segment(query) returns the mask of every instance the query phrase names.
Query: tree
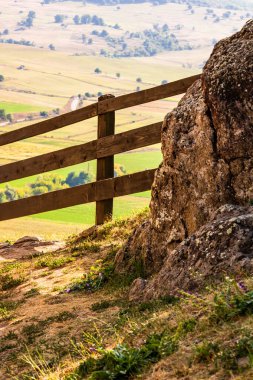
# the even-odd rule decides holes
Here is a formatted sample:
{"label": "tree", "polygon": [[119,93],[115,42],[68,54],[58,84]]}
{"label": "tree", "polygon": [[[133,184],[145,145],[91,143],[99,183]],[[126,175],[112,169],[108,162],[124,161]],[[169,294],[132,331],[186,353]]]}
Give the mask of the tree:
{"label": "tree", "polygon": [[166,80],[162,80],[161,83],[163,85],[168,83],[168,81]]}
{"label": "tree", "polygon": [[102,73],[102,70],[98,68],[97,68],[93,71],[97,74],[98,74]]}
{"label": "tree", "polygon": [[36,18],[36,13],[33,11],[29,11],[28,16],[30,18]]}
{"label": "tree", "polygon": [[169,31],[169,28],[167,24],[164,24],[162,28],[162,31],[165,32]]}
{"label": "tree", "polygon": [[89,173],[82,171],[77,175],[75,172],[70,172],[67,176],[65,182],[69,187],[72,187],[84,184],[90,182],[92,178],[91,177]]}
{"label": "tree", "polygon": [[10,122],[10,124],[13,120],[12,115],[11,114],[7,114],[6,116],[6,120]]}
{"label": "tree", "polygon": [[80,24],[80,17],[77,15],[76,14],[73,18],[73,20],[76,25]]}
{"label": "tree", "polygon": [[116,72],[116,77],[119,78],[120,78],[121,74],[118,72],[117,74]]}
{"label": "tree", "polygon": [[24,21],[24,25],[29,28],[33,26],[33,18],[31,17],[26,17],[28,18]]}
{"label": "tree", "polygon": [[62,23],[64,20],[65,16],[61,14],[58,14],[54,16],[55,20],[55,23]]}
{"label": "tree", "polygon": [[142,81],[142,80],[139,76],[136,80],[136,82],[141,83]]}
{"label": "tree", "polygon": [[41,117],[48,117],[48,113],[45,111],[41,111],[40,114]]}
{"label": "tree", "polygon": [[86,35],[84,34],[83,33],[81,39],[82,37],[82,43],[85,43],[86,41]]}
{"label": "tree", "polygon": [[4,109],[0,109],[0,120],[6,120],[6,116],[5,111]]}
{"label": "tree", "polygon": [[81,17],[80,23],[83,24],[90,24],[91,22],[91,16],[87,14],[82,16]]}
{"label": "tree", "polygon": [[5,78],[4,77],[4,76],[0,74],[0,82],[3,82]]}
{"label": "tree", "polygon": [[49,47],[49,49],[54,51],[55,50],[55,46],[52,44],[51,44],[47,47]]}

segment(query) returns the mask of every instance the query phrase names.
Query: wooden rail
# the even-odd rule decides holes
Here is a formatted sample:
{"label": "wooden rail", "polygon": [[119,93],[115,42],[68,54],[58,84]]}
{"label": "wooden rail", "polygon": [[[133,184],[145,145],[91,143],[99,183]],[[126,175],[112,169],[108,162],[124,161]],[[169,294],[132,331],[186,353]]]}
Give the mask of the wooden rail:
{"label": "wooden rail", "polygon": [[97,140],[12,163],[0,167],[0,183],[6,182],[57,169],[96,159],[97,163],[97,178],[96,182],[61,190],[55,191],[40,195],[0,204],[0,221],[58,209],[91,202],[96,202],[96,224],[102,224],[107,219],[112,217],[113,209],[113,198],[143,191],[150,189],[154,178],[154,170],[147,170],[129,175],[114,178],[114,155],[160,142],[162,121],[115,135],[115,111],[125,108],[149,102],[184,93],[195,80],[200,79],[200,74],[191,77],[179,80],[172,83],[159,86],[130,94],[117,97],[107,95],[100,97],[96,103],[75,111],[0,135],[0,145],[5,145],[64,127],[93,117],[98,116],[98,133]]}

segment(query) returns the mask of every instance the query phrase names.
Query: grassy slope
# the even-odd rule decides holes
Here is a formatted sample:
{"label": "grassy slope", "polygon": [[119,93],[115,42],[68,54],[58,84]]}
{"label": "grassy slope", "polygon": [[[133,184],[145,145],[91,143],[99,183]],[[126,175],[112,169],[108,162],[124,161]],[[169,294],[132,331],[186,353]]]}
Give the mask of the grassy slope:
{"label": "grassy slope", "polygon": [[[222,380],[235,379],[240,380],[251,379],[253,375],[252,301],[253,293],[243,293],[233,280],[227,279],[222,285],[205,287],[200,294],[179,293],[177,298],[170,297],[156,301],[135,304],[129,303],[127,297],[129,284],[133,278],[129,275],[118,277],[109,273],[110,263],[116,251],[124,242],[134,227],[140,224],[146,213],[129,220],[121,220],[101,227],[96,238],[73,240],[65,251],[20,259],[17,253],[11,260],[4,256],[0,266],[1,285],[5,287],[0,292],[0,317],[2,328],[0,338],[0,357],[2,364],[0,371],[0,377],[6,380],[17,378],[19,380],[75,380],[88,379],[103,358],[103,368],[108,370],[107,377],[92,377],[92,379],[114,379],[112,373],[117,370],[126,371],[125,376],[119,375],[118,379],[133,379],[154,380],[181,379],[198,380],[211,379]],[[84,290],[62,291],[64,289],[76,288],[86,283],[82,278],[84,272],[89,273],[89,286],[98,286],[99,273],[109,280],[92,293]],[[90,360],[89,376],[84,374],[84,361]],[[253,289],[252,279],[245,280],[249,289]],[[101,262],[96,259],[105,260],[101,268]],[[234,303],[237,298],[240,302]]]}

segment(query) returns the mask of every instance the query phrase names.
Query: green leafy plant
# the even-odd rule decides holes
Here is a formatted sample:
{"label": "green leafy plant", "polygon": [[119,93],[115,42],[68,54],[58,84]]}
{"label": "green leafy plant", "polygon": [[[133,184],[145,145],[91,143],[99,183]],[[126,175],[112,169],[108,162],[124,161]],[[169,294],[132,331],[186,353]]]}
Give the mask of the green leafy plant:
{"label": "green leafy plant", "polygon": [[113,265],[109,263],[104,262],[101,260],[97,260],[93,266],[92,265],[88,273],[85,273],[81,279],[71,284],[66,290],[66,292],[76,291],[78,290],[95,291],[101,288],[102,285],[109,281],[110,278],[113,272]]}
{"label": "green leafy plant", "polygon": [[24,276],[14,277],[10,274],[5,274],[7,275],[1,275],[0,278],[1,285],[1,289],[5,291],[16,287],[23,283],[25,280]]}
{"label": "green leafy plant", "polygon": [[235,286],[228,288],[224,291],[218,294],[216,294],[214,298],[213,311],[210,317],[211,320],[217,323],[224,321],[228,321],[238,316],[249,315],[253,313],[253,291],[242,292]]}
{"label": "green leafy plant", "polygon": [[198,345],[195,349],[195,360],[198,362],[208,362],[213,360],[218,352],[219,352],[219,346],[217,343],[209,342],[203,342],[202,344]]}

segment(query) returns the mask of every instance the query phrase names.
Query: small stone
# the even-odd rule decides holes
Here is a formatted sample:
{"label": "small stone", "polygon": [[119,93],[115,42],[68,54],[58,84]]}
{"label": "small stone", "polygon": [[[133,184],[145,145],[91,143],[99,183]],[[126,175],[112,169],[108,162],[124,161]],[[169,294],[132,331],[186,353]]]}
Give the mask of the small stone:
{"label": "small stone", "polygon": [[40,242],[42,239],[38,237],[26,236],[23,237],[17,240],[14,244],[15,245],[17,245],[25,243],[29,243]]}

